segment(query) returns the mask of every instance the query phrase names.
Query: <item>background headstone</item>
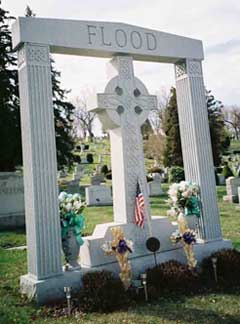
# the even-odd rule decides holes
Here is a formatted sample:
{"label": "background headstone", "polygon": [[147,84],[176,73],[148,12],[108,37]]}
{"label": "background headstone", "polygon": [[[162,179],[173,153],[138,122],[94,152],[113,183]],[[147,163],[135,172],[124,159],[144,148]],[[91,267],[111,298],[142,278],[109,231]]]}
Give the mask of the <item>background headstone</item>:
{"label": "background headstone", "polygon": [[25,219],[24,212],[25,214],[24,201],[24,192],[23,177],[22,175],[18,175],[14,172],[0,172],[0,228],[20,227],[25,225]]}
{"label": "background headstone", "polygon": [[164,193],[161,187],[161,177],[159,173],[154,173],[153,176],[153,181],[150,181],[148,184],[149,192],[149,196],[159,196],[164,194]]}
{"label": "background headstone", "polygon": [[237,203],[239,201],[238,194],[238,188],[240,185],[240,177],[229,177],[226,181],[226,187],[227,195],[223,197],[224,202],[225,201]]}
{"label": "background headstone", "polygon": [[86,188],[85,187],[86,202],[87,206],[103,206],[112,205],[113,201],[112,202],[111,188],[107,186],[103,185],[93,185]]}

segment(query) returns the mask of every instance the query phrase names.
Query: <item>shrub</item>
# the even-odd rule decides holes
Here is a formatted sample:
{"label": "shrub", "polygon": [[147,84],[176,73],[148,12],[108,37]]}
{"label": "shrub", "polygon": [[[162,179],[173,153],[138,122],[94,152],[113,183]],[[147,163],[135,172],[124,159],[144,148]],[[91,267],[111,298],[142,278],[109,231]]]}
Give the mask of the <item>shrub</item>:
{"label": "shrub", "polygon": [[234,249],[224,249],[219,251],[212,254],[208,257],[203,260],[201,265],[202,267],[201,277],[202,281],[208,284],[214,284],[214,272],[212,262],[212,258],[215,257],[217,258],[217,272],[218,284],[221,286],[231,287],[232,286],[240,286],[240,252]]}
{"label": "shrub", "polygon": [[101,173],[105,174],[106,175],[107,174],[109,170],[108,171],[108,166],[107,165],[103,165],[101,168]]}
{"label": "shrub", "polygon": [[222,173],[225,178],[227,179],[229,177],[233,176],[233,173],[230,167],[229,167],[227,162],[225,162]]}
{"label": "shrub", "polygon": [[93,154],[89,153],[86,155],[86,158],[88,162],[89,163],[93,163]]}
{"label": "shrub", "polygon": [[153,167],[147,172],[152,173],[156,173],[163,174],[164,172],[164,170],[162,168],[158,167]]}
{"label": "shrub", "polygon": [[170,172],[169,181],[175,183],[179,183],[181,181],[185,180],[185,178],[184,169],[181,167],[172,167],[170,170]]}
{"label": "shrub", "polygon": [[79,155],[75,155],[74,157],[74,161],[79,164],[81,163],[81,157]]}
{"label": "shrub", "polygon": [[110,170],[109,172],[105,174],[106,179],[111,180],[112,180],[112,173]]}
{"label": "shrub", "polygon": [[85,274],[82,279],[83,285],[80,295],[79,305],[81,310],[88,312],[96,311],[105,312],[109,312],[122,307],[127,304],[128,299],[122,283],[119,278],[114,278],[113,273],[106,271],[98,271],[94,272],[90,272]]}
{"label": "shrub", "polygon": [[186,265],[174,260],[170,260],[170,261],[160,264],[154,267],[147,270],[147,278],[149,289],[149,291],[153,291],[154,297],[157,295],[161,295],[165,293],[178,293],[183,292],[185,293],[192,292],[200,287],[199,275],[196,271],[192,270]]}

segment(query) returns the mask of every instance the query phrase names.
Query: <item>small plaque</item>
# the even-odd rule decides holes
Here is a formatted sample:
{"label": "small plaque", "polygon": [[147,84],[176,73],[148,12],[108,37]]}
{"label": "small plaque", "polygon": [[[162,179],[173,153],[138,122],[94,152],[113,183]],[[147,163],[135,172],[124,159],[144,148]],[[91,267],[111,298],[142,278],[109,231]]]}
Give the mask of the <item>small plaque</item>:
{"label": "small plaque", "polygon": [[149,251],[154,252],[158,251],[160,247],[160,242],[157,238],[153,237],[149,237],[151,238],[148,238],[146,242],[146,246]]}
{"label": "small plaque", "polygon": [[117,107],[117,111],[119,115],[123,113],[124,111],[124,107],[120,105]]}
{"label": "small plaque", "polygon": [[139,106],[135,106],[135,108],[134,108],[136,113],[138,114],[142,114],[140,113],[144,110]]}

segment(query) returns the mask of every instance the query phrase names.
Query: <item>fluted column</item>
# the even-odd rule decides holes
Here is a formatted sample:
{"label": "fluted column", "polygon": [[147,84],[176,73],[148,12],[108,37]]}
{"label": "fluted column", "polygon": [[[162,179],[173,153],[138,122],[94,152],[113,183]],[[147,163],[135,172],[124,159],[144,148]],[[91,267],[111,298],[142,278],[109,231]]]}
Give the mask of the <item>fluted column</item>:
{"label": "fluted column", "polygon": [[176,84],[178,108],[182,148],[184,165],[186,180],[193,181],[200,185],[201,190],[202,212],[202,217],[200,221],[200,226],[202,237],[207,240],[214,240],[222,238],[217,201],[215,178],[212,152],[209,126],[204,85],[202,71],[201,61],[195,60],[183,60],[175,65]]}
{"label": "fluted column", "polygon": [[62,273],[61,258],[60,222],[58,213],[57,170],[55,137],[51,78],[49,52],[49,47],[44,45],[31,44],[25,43],[20,49],[18,53],[20,94],[21,116],[22,145],[23,149],[24,177],[25,201],[26,226],[27,230],[28,260],[28,273],[37,280],[52,277]]}

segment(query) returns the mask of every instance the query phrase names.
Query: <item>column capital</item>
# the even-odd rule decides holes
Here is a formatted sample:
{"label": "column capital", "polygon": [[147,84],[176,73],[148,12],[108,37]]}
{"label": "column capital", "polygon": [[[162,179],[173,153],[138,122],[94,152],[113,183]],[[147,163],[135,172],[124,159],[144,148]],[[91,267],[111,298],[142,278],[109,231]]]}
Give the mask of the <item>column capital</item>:
{"label": "column capital", "polygon": [[175,65],[175,77],[177,81],[186,77],[203,77],[202,72],[202,67],[201,60],[191,59],[187,59],[179,61]]}
{"label": "column capital", "polygon": [[22,47],[18,50],[18,65],[19,69],[27,64],[30,65],[45,66],[49,66],[50,62],[49,55],[49,46],[47,45],[42,45],[31,43],[24,43]]}

